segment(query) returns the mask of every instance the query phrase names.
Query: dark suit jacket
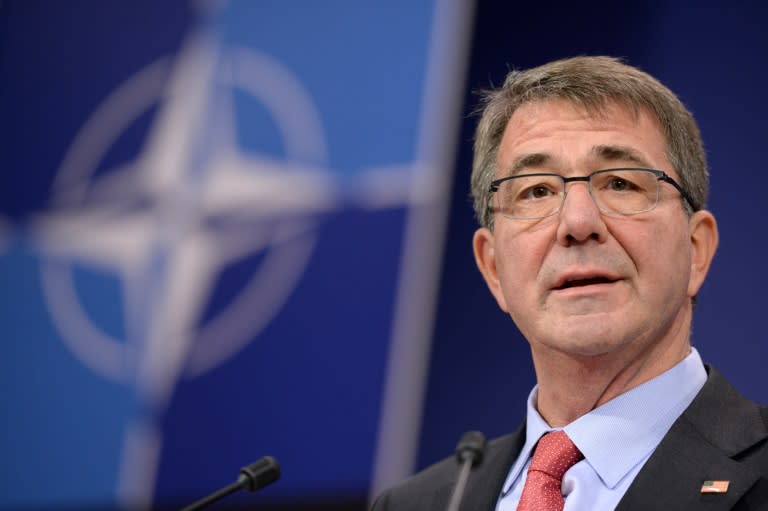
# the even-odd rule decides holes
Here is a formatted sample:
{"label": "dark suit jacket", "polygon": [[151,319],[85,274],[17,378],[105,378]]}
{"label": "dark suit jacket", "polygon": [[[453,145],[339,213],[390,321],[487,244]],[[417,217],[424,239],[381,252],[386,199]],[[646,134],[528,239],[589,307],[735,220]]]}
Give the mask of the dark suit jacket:
{"label": "dark suit jacket", "polygon": [[[620,511],[735,510],[745,511],[768,510],[768,409],[745,398],[714,369],[709,368],[707,382],[691,404],[675,423],[641,470],[616,509]],[[454,458],[448,458],[430,467],[381,495],[373,505],[373,511],[441,511],[447,508],[459,466]],[[494,511],[504,481],[525,440],[524,424],[517,432],[489,443],[484,460],[473,472],[468,482],[461,511]],[[731,481],[727,493],[702,495],[701,488],[705,480]]]}

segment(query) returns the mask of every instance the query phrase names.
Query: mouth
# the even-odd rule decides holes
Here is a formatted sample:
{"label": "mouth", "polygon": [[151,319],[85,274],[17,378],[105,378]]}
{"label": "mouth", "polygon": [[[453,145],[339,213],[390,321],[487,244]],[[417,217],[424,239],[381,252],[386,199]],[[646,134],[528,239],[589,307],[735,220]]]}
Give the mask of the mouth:
{"label": "mouth", "polygon": [[562,290],[577,287],[582,287],[603,284],[611,284],[617,281],[619,279],[612,278],[605,276],[590,276],[586,277],[572,278],[565,279],[553,288],[555,290]]}

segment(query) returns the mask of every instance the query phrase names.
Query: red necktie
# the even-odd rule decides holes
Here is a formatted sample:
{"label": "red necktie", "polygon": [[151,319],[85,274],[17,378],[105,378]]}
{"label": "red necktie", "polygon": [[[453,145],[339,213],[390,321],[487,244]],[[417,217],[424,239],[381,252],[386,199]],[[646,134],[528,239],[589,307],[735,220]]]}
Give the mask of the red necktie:
{"label": "red necktie", "polygon": [[546,434],[539,440],[532,459],[517,511],[562,511],[564,504],[561,490],[562,478],[565,472],[577,462],[584,457],[563,430]]}

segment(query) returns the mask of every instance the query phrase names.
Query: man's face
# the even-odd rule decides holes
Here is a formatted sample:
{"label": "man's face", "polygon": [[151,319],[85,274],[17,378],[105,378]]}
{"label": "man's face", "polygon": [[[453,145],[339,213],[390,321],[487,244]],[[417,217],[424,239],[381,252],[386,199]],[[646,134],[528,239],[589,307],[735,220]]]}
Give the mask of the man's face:
{"label": "man's face", "polygon": [[[706,211],[698,212],[689,220],[682,206],[679,193],[671,186],[662,182],[659,203],[654,210],[630,216],[608,216],[600,212],[589,193],[587,182],[569,182],[565,200],[558,214],[539,220],[512,220],[495,212],[494,231],[478,229],[474,242],[477,262],[500,307],[510,314],[536,354],[548,350],[589,357],[627,349],[636,351],[665,341],[687,343],[691,314],[690,298],[696,294],[704,278],[716,246],[717,233],[713,217]],[[585,176],[602,169],[625,167],[659,168],[680,182],[665,153],[665,140],[654,117],[644,110],[635,115],[619,105],[611,105],[600,115],[589,113],[566,102],[553,100],[526,104],[518,109],[508,123],[499,149],[497,178],[513,174],[551,172],[567,176]]]}

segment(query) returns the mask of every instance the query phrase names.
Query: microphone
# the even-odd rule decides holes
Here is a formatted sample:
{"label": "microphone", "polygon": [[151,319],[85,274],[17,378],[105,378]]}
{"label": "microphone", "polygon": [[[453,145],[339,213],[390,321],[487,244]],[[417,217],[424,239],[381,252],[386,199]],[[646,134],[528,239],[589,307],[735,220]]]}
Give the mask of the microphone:
{"label": "microphone", "polygon": [[458,444],[456,450],[456,458],[461,467],[459,476],[453,491],[447,511],[458,511],[469,475],[472,468],[479,465],[482,461],[486,444],[486,440],[483,434],[477,431],[471,431],[464,434]]}
{"label": "microphone", "polygon": [[205,497],[182,509],[181,511],[196,511],[242,488],[254,492],[278,480],[281,474],[279,465],[276,459],[270,456],[265,456],[253,463],[241,469],[240,474],[237,481]]}

